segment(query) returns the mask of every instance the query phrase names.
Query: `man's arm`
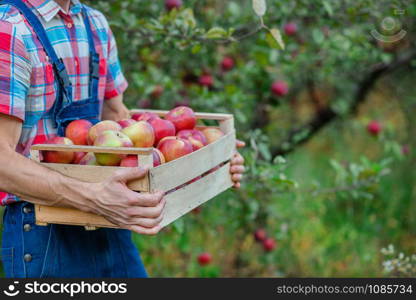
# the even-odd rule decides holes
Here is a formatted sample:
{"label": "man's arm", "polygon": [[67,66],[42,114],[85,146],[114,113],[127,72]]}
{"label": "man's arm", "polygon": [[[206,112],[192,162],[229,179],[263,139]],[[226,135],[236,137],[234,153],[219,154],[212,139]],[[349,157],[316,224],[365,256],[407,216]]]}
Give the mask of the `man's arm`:
{"label": "man's arm", "polygon": [[106,181],[98,183],[88,183],[64,176],[57,172],[50,170],[35,162],[19,154],[15,150],[22,128],[22,122],[17,118],[0,113],[0,167],[0,190],[16,195],[28,201],[39,204],[72,207],[102,215],[114,223],[124,228],[143,234],[156,234],[160,229],[159,224],[162,219],[162,214],[165,203],[162,193],[151,194],[147,193],[137,193],[128,189],[126,183],[130,180],[143,177],[147,171],[140,168],[128,168],[118,172]]}
{"label": "man's arm", "polygon": [[103,106],[102,119],[105,120],[110,120],[117,121],[130,118],[129,110],[127,108],[124,104],[123,101],[123,94],[122,94],[110,99],[106,99],[104,102]]}

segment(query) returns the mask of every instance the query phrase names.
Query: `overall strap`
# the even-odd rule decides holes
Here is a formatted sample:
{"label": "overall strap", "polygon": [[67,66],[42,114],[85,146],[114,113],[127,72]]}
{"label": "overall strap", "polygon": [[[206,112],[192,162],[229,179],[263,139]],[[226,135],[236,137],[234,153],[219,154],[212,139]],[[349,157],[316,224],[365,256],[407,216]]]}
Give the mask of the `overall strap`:
{"label": "overall strap", "polygon": [[66,69],[63,60],[58,57],[51,43],[43,26],[36,15],[32,11],[29,7],[20,0],[1,0],[0,4],[9,4],[19,10],[23,15],[31,26],[37,36],[47,54],[52,62],[56,76],[58,80],[59,84],[63,91],[68,101],[72,103],[72,86]]}
{"label": "overall strap", "polygon": [[100,59],[99,55],[96,50],[93,36],[91,23],[87,14],[85,6],[83,6],[82,11],[85,26],[87,33],[89,45],[90,66],[89,87],[89,92],[90,98],[94,99],[98,99],[99,77],[99,67]]}

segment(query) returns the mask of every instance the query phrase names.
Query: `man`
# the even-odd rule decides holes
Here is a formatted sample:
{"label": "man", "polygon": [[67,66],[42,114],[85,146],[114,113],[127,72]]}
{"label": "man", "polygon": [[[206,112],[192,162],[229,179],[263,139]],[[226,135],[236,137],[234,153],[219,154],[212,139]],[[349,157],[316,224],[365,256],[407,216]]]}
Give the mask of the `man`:
{"label": "man", "polygon": [[[118,120],[128,117],[128,111],[122,101],[127,84],[120,67],[115,40],[104,16],[94,9],[84,6],[77,0],[2,0],[0,8],[0,190],[8,193],[0,193],[2,204],[6,205],[1,253],[6,276],[11,277],[143,277],[147,276],[139,255],[131,240],[131,231],[141,234],[155,234],[159,232],[165,204],[162,193],[135,193],[127,188],[126,182],[144,176],[147,171],[141,168],[120,171],[104,182],[88,183],[73,179],[47,169],[29,159],[29,150],[32,144],[42,143],[64,130],[66,124],[71,120],[83,118],[95,121],[100,118]],[[34,225],[33,203],[72,207],[102,215],[112,222],[121,226],[125,230],[107,229],[88,231],[76,226],[50,225],[45,227]],[[231,170],[235,186],[239,187],[244,169],[242,157],[237,153],[232,162]]]}

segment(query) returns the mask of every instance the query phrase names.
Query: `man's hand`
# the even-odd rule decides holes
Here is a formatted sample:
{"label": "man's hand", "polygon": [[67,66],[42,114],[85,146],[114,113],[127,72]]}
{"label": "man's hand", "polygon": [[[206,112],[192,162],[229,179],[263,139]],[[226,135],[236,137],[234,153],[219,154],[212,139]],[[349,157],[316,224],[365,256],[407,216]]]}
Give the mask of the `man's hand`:
{"label": "man's hand", "polygon": [[124,104],[123,101],[123,96],[122,94],[118,96],[111,99],[109,99],[105,100],[103,105],[102,120],[110,120],[117,121],[130,118],[129,110],[127,108]]}
{"label": "man's hand", "polygon": [[110,221],[122,228],[130,230],[140,234],[154,235],[158,233],[161,228],[159,224],[162,221],[163,213],[166,202],[163,198],[164,193],[160,192],[154,193],[138,193],[130,190],[127,186],[127,182],[134,179],[143,178],[149,170],[141,168],[126,168],[126,170],[117,171],[114,175],[107,180],[97,184],[92,188],[96,196],[92,199],[93,205],[89,208],[96,214],[102,215]]}
{"label": "man's hand", "polygon": [[[244,158],[241,154],[237,152],[234,156],[231,161],[231,166],[230,171],[232,175],[232,179],[234,183],[234,187],[236,188],[240,188],[241,184],[242,183],[240,183],[243,177],[243,173],[245,172],[244,162]],[[245,142],[237,140],[237,148],[241,148],[245,146]]]}

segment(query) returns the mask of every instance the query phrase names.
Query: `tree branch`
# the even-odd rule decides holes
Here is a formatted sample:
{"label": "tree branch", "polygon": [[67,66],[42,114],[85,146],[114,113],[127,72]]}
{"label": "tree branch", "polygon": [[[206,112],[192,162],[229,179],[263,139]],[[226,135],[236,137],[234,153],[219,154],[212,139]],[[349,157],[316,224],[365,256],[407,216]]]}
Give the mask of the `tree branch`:
{"label": "tree branch", "polygon": [[[291,130],[281,144],[281,145],[271,150],[273,157],[287,154],[293,151],[296,147],[305,143],[311,139],[316,134],[327,125],[340,116],[335,110],[330,107],[328,107],[321,110],[307,123],[295,129]],[[398,58],[394,61],[388,64],[382,63],[375,65],[367,75],[360,82],[351,105],[349,109],[349,113],[354,114],[356,113],[360,104],[366,100],[369,93],[381,77],[395,71],[400,68],[409,64],[412,60],[416,58],[416,49]]]}

